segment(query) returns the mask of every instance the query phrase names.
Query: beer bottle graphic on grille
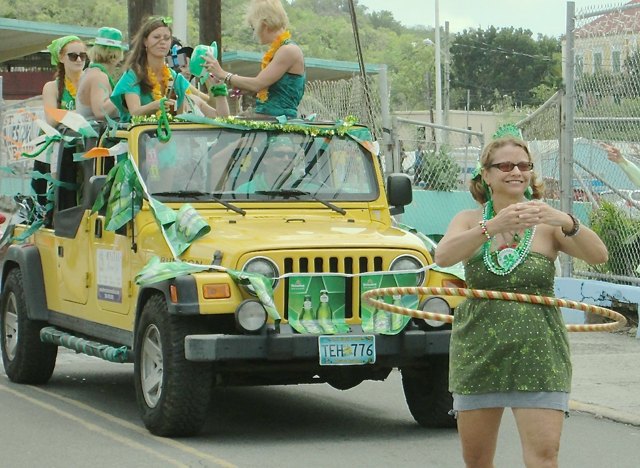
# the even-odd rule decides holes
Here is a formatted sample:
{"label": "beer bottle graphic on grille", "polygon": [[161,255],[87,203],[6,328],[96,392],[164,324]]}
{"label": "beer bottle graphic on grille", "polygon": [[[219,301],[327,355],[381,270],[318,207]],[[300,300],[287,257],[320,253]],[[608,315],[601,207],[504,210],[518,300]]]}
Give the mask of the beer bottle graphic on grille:
{"label": "beer bottle graphic on grille", "polygon": [[[403,315],[396,313],[391,313],[391,330],[394,331],[398,330],[402,327],[403,323]],[[393,305],[399,307],[404,307],[401,298],[403,297],[400,295],[393,295]]]}
{"label": "beer bottle graphic on grille", "polygon": [[[390,313],[381,309],[376,308],[374,312],[373,319],[374,331],[379,333],[382,332],[387,332],[390,330],[391,322]],[[382,301],[382,297],[378,296],[377,300]]]}
{"label": "beer bottle graphic on grille", "polygon": [[324,332],[317,322],[315,314],[312,307],[311,295],[305,295],[303,303],[302,311],[299,318],[301,325],[310,333],[317,334]]}
{"label": "beer bottle graphic on grille", "polygon": [[331,309],[329,305],[329,295],[327,290],[320,290],[320,304],[317,310],[317,319],[324,332],[332,334],[338,332],[332,322],[332,313]]}

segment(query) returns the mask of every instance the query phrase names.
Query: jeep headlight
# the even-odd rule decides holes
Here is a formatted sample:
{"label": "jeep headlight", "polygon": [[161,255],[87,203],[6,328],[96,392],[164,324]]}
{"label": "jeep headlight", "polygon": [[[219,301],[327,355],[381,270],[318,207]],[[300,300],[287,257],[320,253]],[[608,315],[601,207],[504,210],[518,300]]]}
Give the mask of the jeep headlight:
{"label": "jeep headlight", "polygon": [[[420,310],[432,313],[446,315],[451,315],[451,309],[449,303],[444,298],[437,296],[433,296],[424,300],[420,306]],[[428,319],[416,319],[420,328],[424,329],[433,328],[439,328],[448,324],[445,322]]]}
{"label": "jeep headlight", "polygon": [[[260,256],[261,257],[255,257],[246,262],[242,269],[242,270],[250,273],[254,273],[262,275],[272,280],[272,288],[275,290],[279,282],[280,271],[276,263],[269,258]],[[257,295],[252,285],[249,284],[244,286],[247,292],[253,295]]]}
{"label": "jeep headlight", "polygon": [[[424,266],[422,262],[416,257],[411,255],[401,255],[392,261],[389,270],[392,271],[408,271],[408,272],[422,269]],[[416,273],[417,277],[416,284],[418,287],[422,286],[425,280],[426,275],[425,271],[420,271],[422,272]]]}

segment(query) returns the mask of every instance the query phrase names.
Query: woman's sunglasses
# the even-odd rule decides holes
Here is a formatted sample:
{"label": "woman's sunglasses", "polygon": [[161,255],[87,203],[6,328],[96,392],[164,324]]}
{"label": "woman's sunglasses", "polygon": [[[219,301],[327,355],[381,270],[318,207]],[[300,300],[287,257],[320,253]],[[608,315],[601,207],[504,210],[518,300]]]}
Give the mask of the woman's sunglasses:
{"label": "woman's sunglasses", "polygon": [[517,166],[520,172],[527,172],[532,170],[534,166],[532,162],[523,162],[516,164],[509,162],[503,162],[489,165],[490,168],[497,168],[503,172],[511,172]]}
{"label": "woman's sunglasses", "polygon": [[87,53],[81,52],[83,53],[75,53],[71,52],[66,54],[69,59],[70,60],[74,62],[78,60],[79,57],[82,61],[86,61],[87,57]]}

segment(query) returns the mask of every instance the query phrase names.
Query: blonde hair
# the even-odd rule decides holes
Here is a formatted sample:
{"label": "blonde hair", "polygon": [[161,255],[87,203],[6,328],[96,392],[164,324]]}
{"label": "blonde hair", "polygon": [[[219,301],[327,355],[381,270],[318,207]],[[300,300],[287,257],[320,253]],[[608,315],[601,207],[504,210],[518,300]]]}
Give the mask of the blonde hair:
{"label": "blonde hair", "polygon": [[88,56],[91,62],[101,64],[114,64],[122,61],[124,55],[122,49],[114,47],[110,47],[101,45],[94,45],[88,52]]}
{"label": "blonde hair", "polygon": [[248,8],[246,18],[246,23],[250,26],[254,28],[254,38],[257,38],[259,33],[264,25],[271,30],[285,29],[289,22],[287,14],[280,0],[253,0]]}
{"label": "blonde hair", "polygon": [[[494,140],[485,147],[480,158],[480,163],[481,167],[487,169],[491,164],[492,157],[498,149],[508,146],[514,146],[523,149],[528,156],[530,162],[533,160],[530,152],[524,141],[518,138],[510,136],[499,138]],[[474,199],[482,205],[488,201],[484,182],[482,178],[482,172],[470,181],[470,191]],[[532,191],[531,199],[541,199],[544,192],[544,183],[540,180],[535,172],[531,171],[530,187]]]}

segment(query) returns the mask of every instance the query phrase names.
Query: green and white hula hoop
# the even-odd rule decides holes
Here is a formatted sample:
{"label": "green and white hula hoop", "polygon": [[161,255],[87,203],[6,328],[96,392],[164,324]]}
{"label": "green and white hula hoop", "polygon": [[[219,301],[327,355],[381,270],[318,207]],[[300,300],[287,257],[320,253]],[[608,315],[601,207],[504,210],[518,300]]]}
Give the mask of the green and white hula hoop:
{"label": "green and white hula hoop", "polygon": [[586,324],[582,325],[572,324],[565,325],[569,332],[589,332],[610,331],[619,329],[626,325],[626,318],[617,312],[606,308],[590,304],[568,300],[543,296],[509,292],[459,288],[427,287],[391,287],[389,288],[380,288],[367,291],[362,296],[363,301],[374,307],[390,312],[417,318],[453,323],[454,316],[423,311],[388,304],[375,298],[397,295],[424,295],[461,296],[484,299],[522,302],[550,306],[554,306],[575,309],[605,317],[615,321],[599,324]]}

